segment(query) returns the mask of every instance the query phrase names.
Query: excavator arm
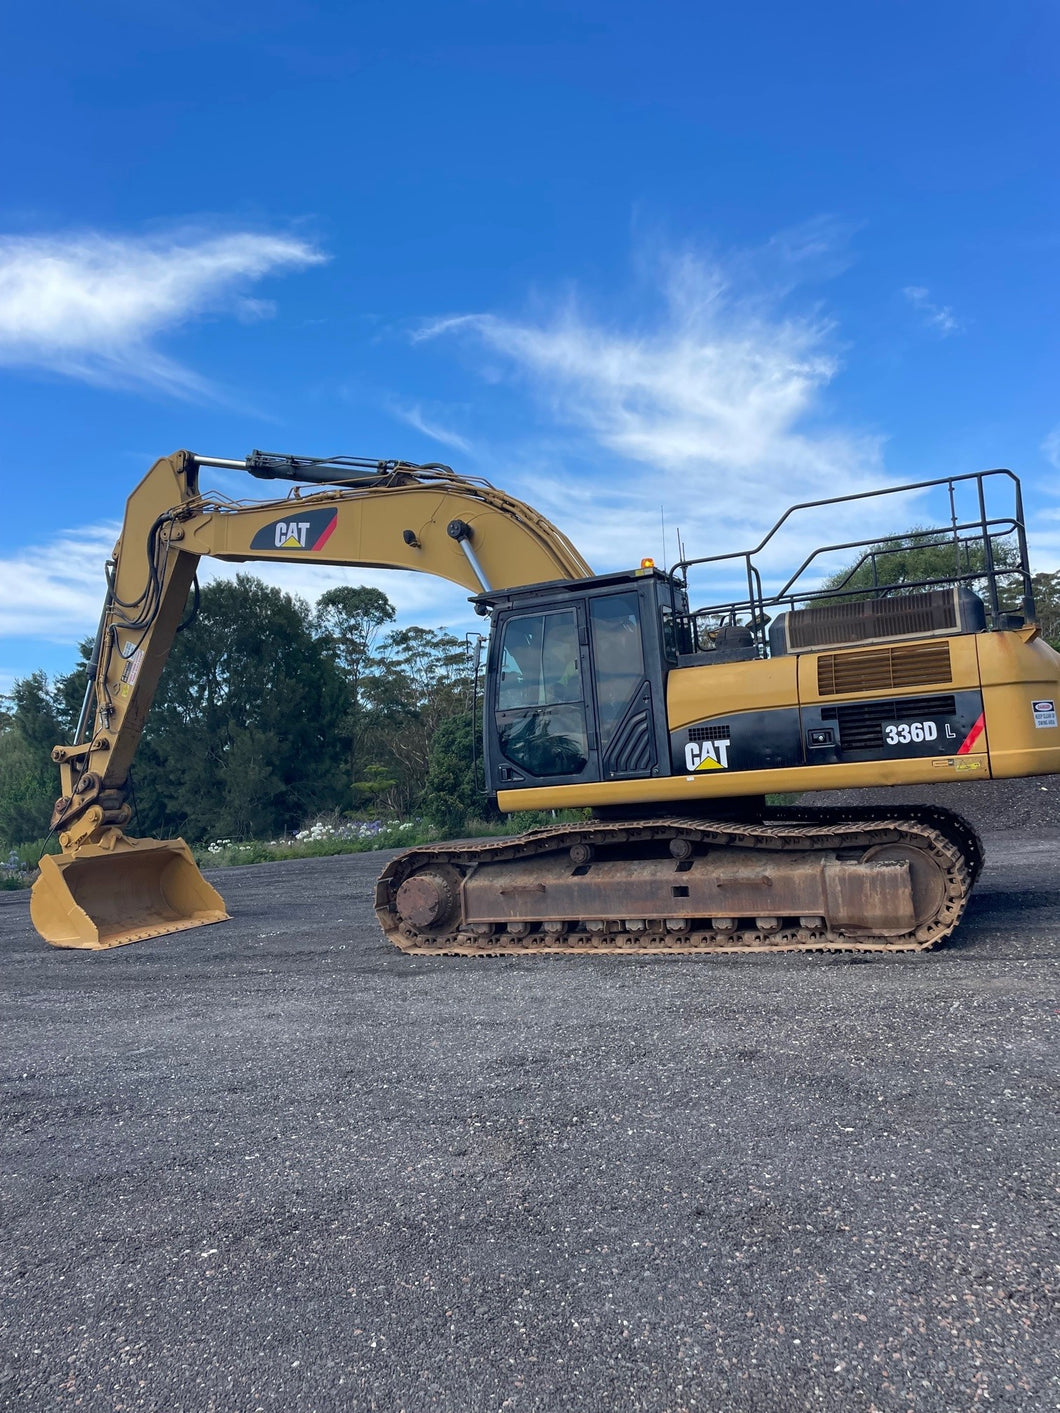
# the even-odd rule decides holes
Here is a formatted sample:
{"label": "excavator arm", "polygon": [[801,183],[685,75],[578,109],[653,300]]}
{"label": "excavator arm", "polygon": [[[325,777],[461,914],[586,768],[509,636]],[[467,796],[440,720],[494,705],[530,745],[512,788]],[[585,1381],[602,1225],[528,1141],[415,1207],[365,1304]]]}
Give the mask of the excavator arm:
{"label": "excavator arm", "polygon": [[[34,922],[43,936],[60,945],[105,947],[225,917],[223,903],[198,872],[184,841],[131,840],[122,833],[131,813],[126,797],[127,775],[202,557],[234,562],[279,561],[421,571],[452,581],[473,593],[590,576],[592,571],[565,536],[536,510],[483,481],[459,476],[446,466],[340,458],[320,460],[255,453],[241,462],[178,452],[157,461],[130,496],[119,541],[108,567],[108,588],[90,665],[90,682],[74,743],[54,747],[63,789],[51,819],[63,854],[45,857],[31,903]],[[199,492],[198,473],[203,466],[246,471],[259,478],[297,482],[289,496],[257,502],[236,502]]]}

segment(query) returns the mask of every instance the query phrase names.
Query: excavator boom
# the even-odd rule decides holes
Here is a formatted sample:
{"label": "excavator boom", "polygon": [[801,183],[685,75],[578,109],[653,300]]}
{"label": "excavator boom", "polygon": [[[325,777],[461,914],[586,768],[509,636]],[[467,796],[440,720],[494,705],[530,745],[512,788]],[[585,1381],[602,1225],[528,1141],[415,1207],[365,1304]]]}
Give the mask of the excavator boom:
{"label": "excavator boom", "polygon": [[[542,514],[485,482],[459,477],[449,467],[345,458],[311,459],[256,453],[242,461],[202,457],[183,451],[157,461],[129,498],[120,539],[108,568],[108,588],[90,668],[90,683],[75,742],[56,746],[52,757],[60,768],[63,789],[51,820],[63,853],[45,859],[31,898],[31,916],[40,934],[57,945],[100,949],[226,918],[221,896],[203,880],[184,841],[130,840],[122,831],[132,815],[125,793],[130,768],[201,557],[232,561],[276,561],[409,569],[448,579],[475,594],[525,583],[590,576],[591,570],[571,544]],[[247,471],[261,479],[297,481],[288,497],[244,504],[198,492],[200,467]]]}

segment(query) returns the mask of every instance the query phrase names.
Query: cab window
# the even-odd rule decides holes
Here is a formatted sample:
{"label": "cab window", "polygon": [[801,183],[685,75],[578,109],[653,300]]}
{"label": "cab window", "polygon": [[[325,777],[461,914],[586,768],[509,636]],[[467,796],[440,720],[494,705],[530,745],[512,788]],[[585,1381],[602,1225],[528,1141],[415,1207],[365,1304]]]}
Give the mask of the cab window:
{"label": "cab window", "polygon": [[521,616],[507,621],[501,645],[497,708],[498,743],[505,758],[537,777],[574,776],[585,770],[589,757],[576,613],[566,610]]}
{"label": "cab window", "polygon": [[606,748],[645,676],[638,593],[632,592],[597,597],[589,601],[599,725],[602,746]]}
{"label": "cab window", "polygon": [[529,615],[510,620],[505,627],[501,655],[498,709],[503,711],[526,706],[537,706],[580,701],[583,696],[576,617],[572,610],[553,613]]}

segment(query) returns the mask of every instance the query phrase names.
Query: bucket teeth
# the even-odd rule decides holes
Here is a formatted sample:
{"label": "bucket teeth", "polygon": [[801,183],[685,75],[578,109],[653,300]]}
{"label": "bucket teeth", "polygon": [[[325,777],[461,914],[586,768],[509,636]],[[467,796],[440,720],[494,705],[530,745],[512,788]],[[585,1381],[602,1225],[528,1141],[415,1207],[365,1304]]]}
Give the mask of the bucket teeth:
{"label": "bucket teeth", "polygon": [[71,855],[45,855],[40,862],[41,873],[31,892],[30,909],[32,922],[42,937],[54,946],[100,950],[223,920],[228,916],[222,898],[201,874],[184,840],[129,839],[121,836],[108,847],[88,843]]}

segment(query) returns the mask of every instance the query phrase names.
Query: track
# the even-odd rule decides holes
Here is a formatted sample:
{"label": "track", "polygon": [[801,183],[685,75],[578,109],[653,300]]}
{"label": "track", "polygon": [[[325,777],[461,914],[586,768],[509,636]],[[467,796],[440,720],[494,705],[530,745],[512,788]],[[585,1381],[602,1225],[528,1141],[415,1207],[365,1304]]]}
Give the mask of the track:
{"label": "track", "polygon": [[407,954],[496,956],[535,953],[636,955],[765,951],[923,951],[939,944],[957,927],[984,859],[977,834],[963,818],[941,808],[925,807],[890,814],[868,810],[773,810],[756,822],[675,818],[636,823],[599,821],[537,830],[519,837],[411,849],[390,862],[376,885],[376,911],[387,938]]}

